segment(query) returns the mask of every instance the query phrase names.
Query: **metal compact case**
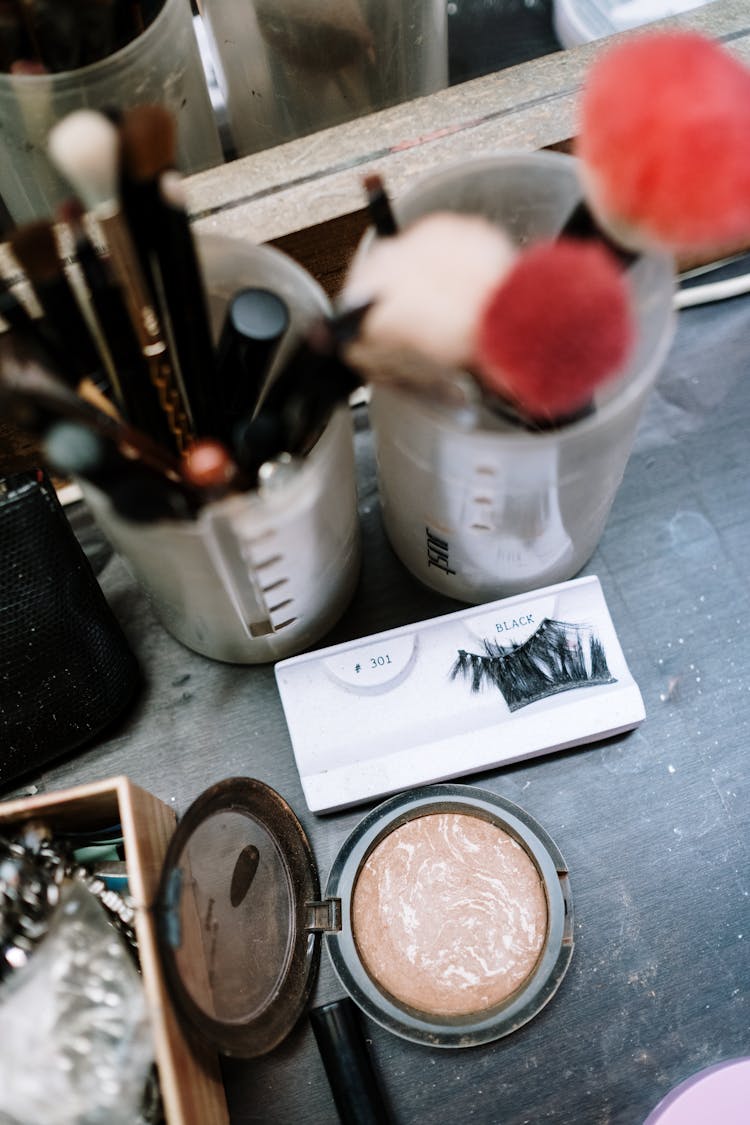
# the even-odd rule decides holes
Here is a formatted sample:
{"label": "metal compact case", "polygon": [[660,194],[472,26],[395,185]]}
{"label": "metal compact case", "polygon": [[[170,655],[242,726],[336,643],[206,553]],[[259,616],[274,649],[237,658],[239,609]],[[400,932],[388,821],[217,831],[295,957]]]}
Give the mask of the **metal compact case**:
{"label": "metal compact case", "polygon": [[[344,988],[367,1015],[395,1034],[415,1042],[444,1047],[470,1046],[498,1039],[528,1022],[554,995],[570,962],[573,948],[573,913],[567,869],[559,850],[541,826],[518,806],[484,789],[454,784],[436,785],[395,796],[368,813],[339,849],[322,897],[312,848],[292,808],[272,789],[258,780],[241,778],[222,781],[201,795],[182,818],[170,843],[157,902],[160,949],[167,986],[178,1012],[193,1031],[227,1055],[254,1057],[274,1048],[289,1032],[305,1008],[315,978],[322,933],[335,970]],[[402,881],[395,899],[397,911],[416,927],[414,940],[404,943],[394,929],[394,962],[406,957],[404,977],[427,981],[421,994],[411,995],[385,977],[377,965],[378,943],[387,936],[377,910],[390,917],[388,886],[395,873]],[[516,974],[498,993],[492,967],[487,971],[489,992],[481,979],[467,991],[450,983],[472,976],[475,941],[466,932],[485,942],[496,932],[495,951]],[[443,937],[433,974],[431,944],[412,974],[409,961],[421,933],[428,946],[436,933]],[[403,858],[413,855],[412,833],[420,838],[422,885],[411,890],[415,878]],[[452,883],[461,887],[461,906],[454,910],[447,896]],[[479,965],[492,960],[480,952]],[[412,911],[403,909],[411,896]]]}

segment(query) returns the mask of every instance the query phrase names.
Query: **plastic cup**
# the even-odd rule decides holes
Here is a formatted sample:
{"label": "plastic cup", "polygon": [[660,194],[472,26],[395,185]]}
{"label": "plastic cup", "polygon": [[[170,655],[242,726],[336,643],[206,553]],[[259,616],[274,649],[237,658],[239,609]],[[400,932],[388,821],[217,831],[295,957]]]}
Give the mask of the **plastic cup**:
{"label": "plastic cup", "polygon": [[186,174],[222,163],[222,151],[193,25],[189,0],[166,0],[162,9],[146,30],[121,49],[97,62],[74,70],[42,75],[0,75],[0,195],[16,223],[50,216],[58,204],[70,195],[70,188],[57,173],[46,154],[47,137],[53,125],[69,113],[80,108],[121,109],[144,103],[161,103],[174,112],[177,121],[179,169]]}
{"label": "plastic cup", "polygon": [[244,0],[243,4],[223,0],[205,0],[202,8],[208,36],[217,55],[233,140],[239,155],[246,155],[448,86],[447,12],[444,0],[281,0]]}
{"label": "plastic cup", "polygon": [[[99,525],[147,594],[158,619],[173,636],[190,648],[213,659],[238,663],[262,663],[299,653],[330,630],[350,602],[359,575],[361,552],[356,490],[352,424],[348,405],[338,408],[300,467],[272,475],[268,485],[207,504],[194,521],[167,520],[152,524],[134,523],[114,512],[106,496],[88,484],[84,493]],[[290,328],[274,363],[280,365],[308,323],[331,308],[322,289],[297,263],[273,248],[224,237],[204,235],[198,242],[214,330],[217,334],[228,298],[244,286],[265,286],[282,295],[290,309]]]}
{"label": "plastic cup", "polygon": [[[403,564],[426,585],[465,602],[479,603],[567,580],[584,566],[599,542],[630,453],[641,412],[673,337],[673,261],[664,254],[643,254],[626,273],[637,326],[635,346],[623,375],[596,394],[593,414],[553,431],[531,433],[483,412],[479,424],[467,423],[464,416],[402,391],[373,387],[371,407],[383,517],[388,537]],[[482,214],[501,223],[519,246],[557,234],[581,197],[576,159],[562,154],[505,154],[448,169],[415,184],[393,207],[399,224],[439,209]]]}

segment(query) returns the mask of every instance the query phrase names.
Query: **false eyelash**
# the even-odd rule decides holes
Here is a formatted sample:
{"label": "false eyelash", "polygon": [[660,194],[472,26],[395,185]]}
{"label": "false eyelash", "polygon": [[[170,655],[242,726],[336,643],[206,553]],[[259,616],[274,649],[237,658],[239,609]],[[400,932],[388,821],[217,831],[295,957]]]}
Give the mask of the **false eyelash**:
{"label": "false eyelash", "polygon": [[477,693],[485,686],[495,687],[502,693],[510,710],[514,711],[533,702],[567,690],[616,682],[609,669],[604,648],[600,640],[588,627],[544,618],[535,633],[522,643],[505,646],[487,639],[483,640],[484,653],[477,654],[461,649],[450,673],[451,681],[460,676],[470,680],[471,693]]}

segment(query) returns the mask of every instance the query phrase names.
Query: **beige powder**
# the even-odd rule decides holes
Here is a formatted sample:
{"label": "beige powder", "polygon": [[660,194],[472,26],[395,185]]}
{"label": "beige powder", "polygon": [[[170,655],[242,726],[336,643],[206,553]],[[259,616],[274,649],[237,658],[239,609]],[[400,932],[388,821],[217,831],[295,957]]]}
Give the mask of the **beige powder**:
{"label": "beige powder", "polygon": [[539,957],[547,931],[546,896],[536,867],[525,849],[497,825],[466,813],[429,813],[401,825],[382,840],[368,857],[355,884],[352,907],[353,932],[363,963],[374,980],[399,1001],[424,1012],[439,1015],[465,1015],[487,1009],[507,999],[530,975]]}

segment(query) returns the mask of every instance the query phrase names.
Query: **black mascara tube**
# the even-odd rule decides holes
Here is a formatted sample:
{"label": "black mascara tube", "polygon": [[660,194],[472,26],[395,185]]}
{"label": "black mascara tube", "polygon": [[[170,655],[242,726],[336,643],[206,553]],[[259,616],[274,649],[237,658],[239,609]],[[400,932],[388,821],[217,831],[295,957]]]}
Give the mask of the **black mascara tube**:
{"label": "black mascara tube", "polygon": [[282,338],[289,326],[289,313],[286,303],[276,293],[260,288],[245,288],[234,294],[229,304],[221,333],[217,363],[218,397],[221,409],[221,437],[231,437],[233,426],[237,421],[251,416],[260,400],[272,362]]}
{"label": "black mascara tube", "polygon": [[367,1048],[356,1009],[352,1001],[346,997],[312,1010],[309,1016],[342,1125],[389,1125],[390,1117],[386,1109]]}

